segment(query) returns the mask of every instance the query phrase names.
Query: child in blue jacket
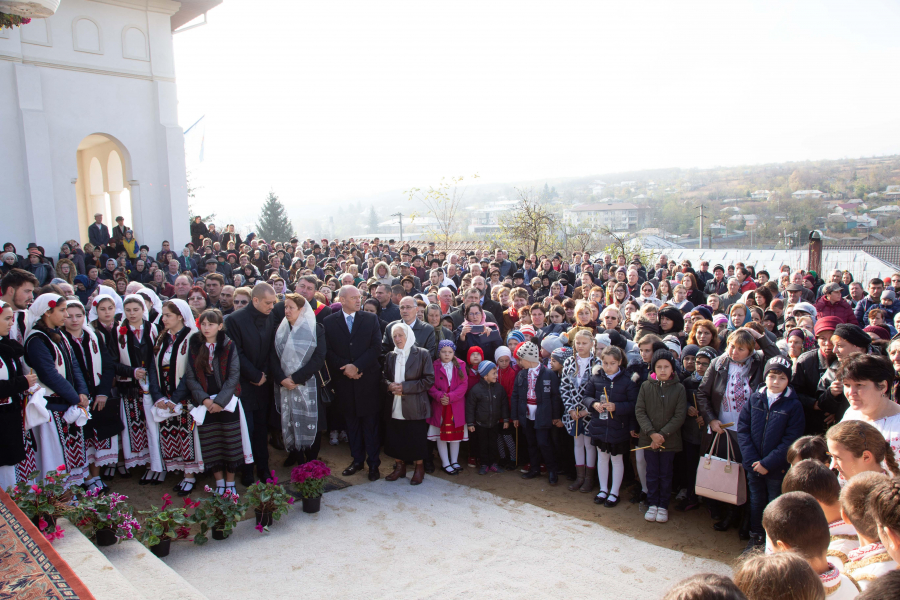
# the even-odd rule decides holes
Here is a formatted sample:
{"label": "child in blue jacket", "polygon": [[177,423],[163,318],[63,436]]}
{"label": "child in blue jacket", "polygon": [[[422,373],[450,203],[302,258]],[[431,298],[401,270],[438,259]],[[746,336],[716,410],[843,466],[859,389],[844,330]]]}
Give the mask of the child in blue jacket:
{"label": "child in blue jacket", "polygon": [[768,360],[764,368],[765,385],[752,394],[740,412],[737,434],[744,467],[748,475],[750,503],[750,532],[751,538],[746,551],[765,545],[765,532],[762,525],[762,516],[767,504],[780,495],[782,482],[789,466],[786,456],[788,449],[804,433],[805,421],[803,407],[790,385],[792,374],[792,365],[790,360],[782,356],[776,356]]}

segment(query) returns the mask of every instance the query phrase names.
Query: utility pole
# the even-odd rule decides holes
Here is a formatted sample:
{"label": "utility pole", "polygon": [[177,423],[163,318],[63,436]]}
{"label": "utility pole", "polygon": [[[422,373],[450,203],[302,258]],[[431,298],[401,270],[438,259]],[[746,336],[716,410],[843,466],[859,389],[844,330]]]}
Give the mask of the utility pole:
{"label": "utility pole", "polygon": [[702,204],[693,208],[699,208],[700,211],[699,216],[698,244],[698,249],[703,249],[703,221],[704,217],[703,212],[705,205]]}
{"label": "utility pole", "polygon": [[402,217],[403,217],[402,213],[398,212],[391,215],[392,216],[398,217],[399,221],[400,233],[400,241],[402,245],[403,239],[403,234]]}

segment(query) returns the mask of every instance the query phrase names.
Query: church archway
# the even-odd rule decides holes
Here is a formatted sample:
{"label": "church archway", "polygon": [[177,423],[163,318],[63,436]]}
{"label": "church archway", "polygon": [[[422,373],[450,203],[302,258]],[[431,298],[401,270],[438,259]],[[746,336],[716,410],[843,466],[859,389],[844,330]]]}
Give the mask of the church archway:
{"label": "church archway", "polygon": [[100,213],[103,217],[103,221],[111,230],[115,223],[115,217],[122,216],[125,220],[125,225],[135,230],[137,236],[138,230],[134,218],[129,182],[132,178],[130,172],[130,157],[124,145],[111,135],[100,133],[96,133],[87,136],[80,142],[76,151],[76,160],[78,176],[75,182],[79,227],[82,245],[88,242],[87,234],[88,228],[94,221],[94,215]]}

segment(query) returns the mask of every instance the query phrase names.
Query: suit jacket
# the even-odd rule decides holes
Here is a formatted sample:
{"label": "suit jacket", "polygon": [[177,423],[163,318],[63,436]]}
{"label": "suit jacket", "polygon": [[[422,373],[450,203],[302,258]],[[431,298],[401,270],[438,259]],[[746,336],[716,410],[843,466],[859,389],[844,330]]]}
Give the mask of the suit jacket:
{"label": "suit jacket", "polygon": [[[343,310],[327,316],[323,322],[327,349],[326,359],[331,375],[337,406],[347,418],[357,418],[377,415],[380,407],[381,393],[381,366],[378,359],[381,355],[382,343],[380,324],[376,315],[363,311],[355,312],[352,333],[348,329]],[[362,375],[359,379],[349,379],[340,368],[352,363]]]}
{"label": "suit jacket", "polygon": [[93,223],[89,228],[89,240],[95,247],[106,245],[110,240],[110,232],[106,225],[101,223],[98,228],[97,223]]}
{"label": "suit jacket", "polygon": [[492,300],[488,297],[485,297],[482,306],[483,310],[490,313],[495,316],[502,315],[504,310],[502,306],[497,302]]}

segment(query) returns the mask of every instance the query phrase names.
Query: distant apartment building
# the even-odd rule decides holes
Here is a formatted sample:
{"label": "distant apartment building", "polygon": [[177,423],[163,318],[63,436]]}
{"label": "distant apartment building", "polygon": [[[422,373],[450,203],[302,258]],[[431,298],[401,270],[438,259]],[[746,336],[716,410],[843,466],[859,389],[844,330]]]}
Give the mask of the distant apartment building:
{"label": "distant apartment building", "polygon": [[595,203],[578,205],[563,211],[563,217],[565,224],[577,227],[588,227],[593,228],[608,227],[615,231],[634,231],[639,228],[640,214],[640,208],[635,204],[620,202],[603,201]]}

